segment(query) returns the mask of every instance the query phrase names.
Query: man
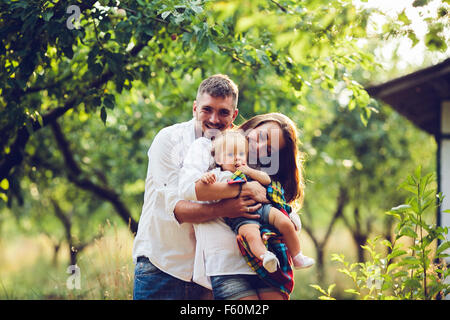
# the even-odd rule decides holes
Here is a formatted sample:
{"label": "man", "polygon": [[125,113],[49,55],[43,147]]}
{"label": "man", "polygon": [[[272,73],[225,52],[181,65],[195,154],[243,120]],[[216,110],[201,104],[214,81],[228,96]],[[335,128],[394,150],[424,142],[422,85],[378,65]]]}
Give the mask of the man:
{"label": "man", "polygon": [[210,296],[210,291],[191,281],[193,270],[195,251],[195,239],[192,223],[200,223],[221,217],[255,217],[252,213],[262,205],[258,202],[266,201],[266,189],[256,182],[244,184],[241,191],[237,185],[233,186],[237,198],[223,200],[216,203],[201,203],[186,201],[179,198],[178,187],[178,180],[184,157],[189,147],[195,139],[206,135],[208,131],[225,130],[231,126],[237,115],[238,89],[235,83],[225,75],[213,75],[200,84],[193,106],[193,119],[164,128],[156,135],[148,152],[149,162],[145,186],[144,203],[133,248],[133,259],[136,264],[133,297],[135,299],[200,299]]}

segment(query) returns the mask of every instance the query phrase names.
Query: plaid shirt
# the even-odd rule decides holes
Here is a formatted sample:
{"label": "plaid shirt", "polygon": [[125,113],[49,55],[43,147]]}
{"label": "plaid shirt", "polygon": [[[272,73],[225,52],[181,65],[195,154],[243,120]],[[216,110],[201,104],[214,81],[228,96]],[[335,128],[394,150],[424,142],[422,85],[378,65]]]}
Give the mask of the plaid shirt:
{"label": "plaid shirt", "polygon": [[[237,242],[241,253],[249,266],[256,272],[259,277],[270,285],[279,289],[286,299],[289,299],[289,296],[293,289],[294,283],[293,271],[291,267],[292,260],[287,251],[287,247],[283,240],[282,236],[278,233],[274,227],[270,225],[263,225],[260,230],[263,241],[267,249],[274,253],[280,262],[280,266],[275,273],[270,273],[263,267],[261,259],[257,257],[252,253],[246,240],[241,236],[237,234]],[[267,188],[267,197],[273,206],[281,211],[288,216],[292,209],[287,203],[284,196],[284,190],[279,182],[272,181]],[[248,181],[247,177],[238,169],[233,175],[228,182],[229,184],[238,183],[244,183]]]}

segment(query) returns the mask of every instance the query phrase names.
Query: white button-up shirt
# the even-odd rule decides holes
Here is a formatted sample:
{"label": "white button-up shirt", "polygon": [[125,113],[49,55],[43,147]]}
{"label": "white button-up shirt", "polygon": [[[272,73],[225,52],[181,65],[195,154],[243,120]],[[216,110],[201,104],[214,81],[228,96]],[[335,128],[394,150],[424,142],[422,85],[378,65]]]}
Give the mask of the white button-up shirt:
{"label": "white button-up shirt", "polygon": [[[207,288],[211,289],[210,276],[241,274],[255,274],[255,272],[248,266],[240,252],[236,240],[236,235],[226,223],[221,218],[194,225],[196,241],[196,249],[193,276],[193,281]],[[190,147],[185,157],[179,180],[179,191],[180,197],[186,200],[197,200],[195,189],[195,183],[208,169],[214,161],[211,155],[212,141],[206,138],[202,137],[194,141]],[[228,171],[222,171],[219,167],[212,170],[216,176],[216,181],[221,182],[226,181],[231,178],[233,173]]]}
{"label": "white button-up shirt", "polygon": [[180,199],[178,189],[178,180],[184,157],[189,147],[195,140],[195,120],[193,119],[187,122],[179,123],[162,129],[155,137],[149,149],[148,154],[149,161],[145,185],[144,202],[133,247],[133,259],[135,264],[138,256],[146,256],[159,269],[175,277],[185,281],[191,281],[193,273],[195,250],[195,238],[193,226],[189,223],[178,224],[173,211],[177,203]]}
{"label": "white button-up shirt", "polygon": [[[195,142],[195,119],[186,122],[177,124],[164,128],[156,135],[148,152],[149,163],[145,185],[144,202],[133,247],[133,259],[135,264],[138,256],[145,256],[159,269],[179,279],[186,281],[194,281],[206,287],[211,288],[209,276],[225,274],[254,274],[241,255],[236,242],[236,236],[230,228],[220,219],[215,220],[195,225],[195,233],[193,224],[187,223],[179,224],[173,212],[177,202],[185,198],[181,196],[185,191],[191,200],[196,200],[194,183],[208,168],[211,163],[210,140],[203,138],[199,138],[190,156],[185,160],[189,147]],[[195,168],[191,170],[182,169],[183,161],[187,164],[195,163]],[[185,186],[179,190],[179,185]]]}

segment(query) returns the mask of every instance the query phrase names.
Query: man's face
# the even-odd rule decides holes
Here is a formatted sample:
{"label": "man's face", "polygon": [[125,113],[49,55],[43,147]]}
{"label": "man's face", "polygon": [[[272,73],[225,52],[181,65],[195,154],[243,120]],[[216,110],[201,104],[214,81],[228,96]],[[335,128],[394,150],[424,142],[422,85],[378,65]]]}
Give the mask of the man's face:
{"label": "man's face", "polygon": [[194,101],[193,108],[193,113],[199,125],[201,125],[201,129],[204,134],[209,130],[213,131],[216,130],[222,131],[230,127],[230,126],[238,114],[237,108],[233,108],[233,100],[231,96],[225,98],[217,97],[213,97],[206,93],[203,93],[198,99]]}

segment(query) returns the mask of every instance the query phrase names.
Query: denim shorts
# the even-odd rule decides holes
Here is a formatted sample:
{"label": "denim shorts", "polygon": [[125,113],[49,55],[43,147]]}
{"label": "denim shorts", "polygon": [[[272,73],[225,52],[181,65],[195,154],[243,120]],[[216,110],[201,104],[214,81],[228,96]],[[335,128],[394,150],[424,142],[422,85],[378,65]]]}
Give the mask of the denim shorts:
{"label": "denim shorts", "polygon": [[133,300],[196,300],[205,299],[211,291],[193,282],[187,282],[174,277],[160,270],[150,262],[148,258],[141,256],[137,260],[135,271],[133,294]]}
{"label": "denim shorts", "polygon": [[260,292],[276,291],[279,289],[272,287],[261,279],[256,275],[248,275],[239,274],[235,275],[230,275],[210,276],[213,291],[214,299],[219,300],[238,300],[247,296],[256,295]]}
{"label": "denim shorts", "polygon": [[255,219],[251,219],[243,217],[233,218],[226,218],[224,219],[225,221],[236,234],[238,234],[238,230],[242,225],[251,223],[259,225],[261,227],[262,225],[269,224],[269,213],[272,206],[271,204],[263,204],[258,210],[254,212],[254,214],[258,214],[259,218]]}

